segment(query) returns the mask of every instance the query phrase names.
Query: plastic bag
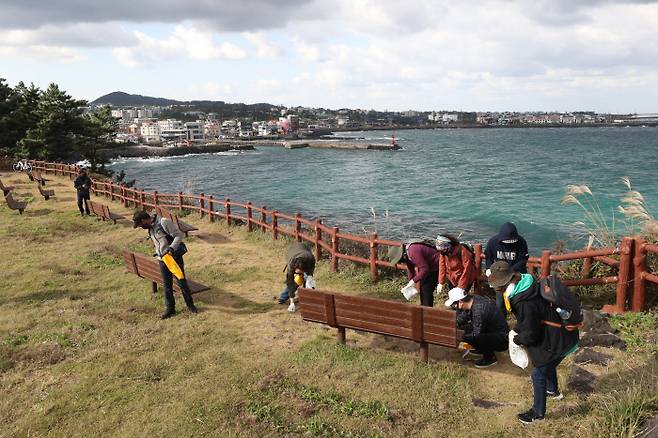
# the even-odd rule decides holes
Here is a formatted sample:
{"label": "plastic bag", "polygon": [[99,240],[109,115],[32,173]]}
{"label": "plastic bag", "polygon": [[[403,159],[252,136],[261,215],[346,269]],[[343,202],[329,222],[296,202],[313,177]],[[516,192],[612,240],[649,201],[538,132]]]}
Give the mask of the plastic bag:
{"label": "plastic bag", "polygon": [[306,277],[305,282],[306,288],[312,289],[316,289],[316,283],[313,277],[314,276],[308,276]]}
{"label": "plastic bag", "polygon": [[518,345],[514,343],[513,338],[518,334],[513,330],[511,330],[508,335],[509,343],[509,355],[512,362],[516,365],[523,369],[527,368],[529,363],[529,359],[527,351],[525,347]]}
{"label": "plastic bag", "polygon": [[419,291],[413,286],[413,282],[411,282],[411,283],[401,289],[401,292],[405,298],[409,301],[419,293]]}
{"label": "plastic bag", "polygon": [[167,267],[169,271],[173,274],[173,276],[180,280],[185,278],[183,272],[171,254],[167,253],[161,258]]}

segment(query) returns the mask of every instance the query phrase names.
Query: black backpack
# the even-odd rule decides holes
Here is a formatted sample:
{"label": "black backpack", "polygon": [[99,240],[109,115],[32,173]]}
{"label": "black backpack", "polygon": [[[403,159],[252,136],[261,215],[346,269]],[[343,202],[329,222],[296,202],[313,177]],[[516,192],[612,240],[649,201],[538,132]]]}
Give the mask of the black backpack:
{"label": "black backpack", "polygon": [[583,321],[580,302],[577,296],[555,276],[549,276],[540,280],[540,294],[543,299],[548,302],[550,307],[560,316],[562,323],[560,324],[549,321],[541,321],[547,325],[557,327],[561,327],[569,331],[572,331],[582,327]]}

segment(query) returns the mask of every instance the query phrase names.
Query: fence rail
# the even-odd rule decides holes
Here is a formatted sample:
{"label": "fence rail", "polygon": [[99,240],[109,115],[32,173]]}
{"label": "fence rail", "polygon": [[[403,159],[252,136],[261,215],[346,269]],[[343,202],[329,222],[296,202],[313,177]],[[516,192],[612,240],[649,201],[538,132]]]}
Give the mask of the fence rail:
{"label": "fence rail", "polygon": [[[359,236],[339,231],[339,227],[330,227],[318,219],[313,220],[304,218],[298,213],[292,215],[269,209],[265,206],[256,206],[249,202],[235,202],[228,198],[222,200],[203,194],[149,192],[111,181],[93,180],[92,190],[94,194],[122,202],[124,206],[143,209],[161,207],[182,211],[197,211],[201,217],[207,216],[210,222],[224,219],[228,225],[243,223],[249,231],[271,232],[274,240],[281,235],[289,236],[300,242],[306,241],[311,243],[318,261],[326,254],[333,271],[339,271],[339,259],[370,266],[371,281],[377,281],[380,268],[405,270],[405,265],[394,265],[380,258],[380,253],[390,246],[400,246],[403,242],[381,239],[374,233]],[[658,254],[658,245],[648,244],[638,237],[624,237],[619,247],[593,249],[563,254],[553,254],[549,251],[543,251],[541,257],[531,257],[528,262],[529,273],[538,273],[540,277],[549,276],[558,262],[583,260],[581,278],[564,279],[564,284],[572,286],[586,286],[604,284],[616,284],[616,299],[614,304],[604,306],[604,311],[611,313],[621,313],[627,310],[640,311],[646,308],[646,294],[648,283],[658,286],[658,274],[648,271],[647,254]],[[78,174],[79,166],[34,160],[30,163],[37,170],[73,178]],[[590,278],[593,262],[598,262],[617,270],[617,275]],[[475,244],[475,262],[480,270],[480,277],[476,283],[476,291],[484,279],[481,268],[484,257],[481,244]],[[342,252],[341,247],[349,243],[359,254]]]}

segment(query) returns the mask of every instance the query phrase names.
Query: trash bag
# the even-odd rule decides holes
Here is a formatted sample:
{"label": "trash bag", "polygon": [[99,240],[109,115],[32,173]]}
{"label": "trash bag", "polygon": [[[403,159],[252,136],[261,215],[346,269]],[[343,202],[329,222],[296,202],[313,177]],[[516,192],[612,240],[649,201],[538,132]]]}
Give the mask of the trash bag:
{"label": "trash bag", "polygon": [[518,345],[514,343],[513,339],[517,334],[513,329],[509,333],[509,355],[512,362],[516,365],[523,369],[527,368],[529,363],[529,359],[527,351],[525,347]]}
{"label": "trash bag", "polygon": [[161,257],[161,258],[173,276],[180,280],[185,278],[183,272],[171,254],[168,253]]}

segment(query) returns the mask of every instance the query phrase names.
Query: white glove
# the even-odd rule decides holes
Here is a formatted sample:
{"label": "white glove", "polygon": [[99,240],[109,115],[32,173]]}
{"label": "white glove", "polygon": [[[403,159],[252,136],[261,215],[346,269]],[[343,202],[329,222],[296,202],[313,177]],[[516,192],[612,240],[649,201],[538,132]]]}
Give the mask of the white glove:
{"label": "white glove", "polygon": [[288,312],[293,313],[297,310],[295,309],[297,309],[295,304],[294,301],[291,301],[289,306],[288,308]]}
{"label": "white glove", "polygon": [[306,288],[315,289],[316,289],[316,283],[313,277],[311,276],[307,276],[305,280],[305,284]]}
{"label": "white glove", "polygon": [[443,284],[437,284],[435,292],[436,295],[440,295],[442,292],[443,288]]}
{"label": "white glove", "polygon": [[486,269],[485,273],[486,277],[489,277],[491,275],[491,271],[490,269]]}

